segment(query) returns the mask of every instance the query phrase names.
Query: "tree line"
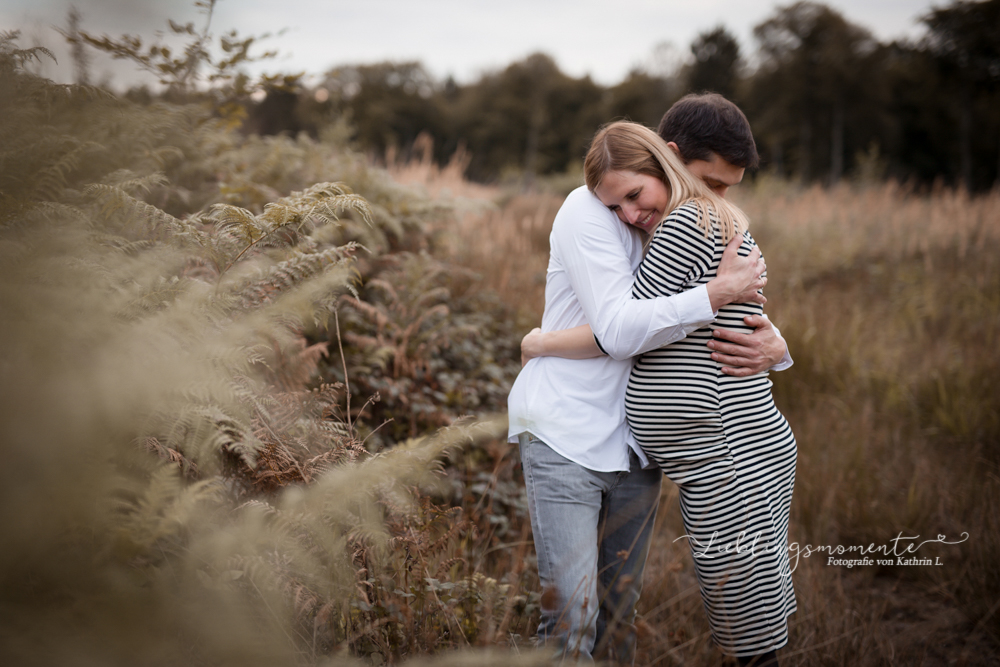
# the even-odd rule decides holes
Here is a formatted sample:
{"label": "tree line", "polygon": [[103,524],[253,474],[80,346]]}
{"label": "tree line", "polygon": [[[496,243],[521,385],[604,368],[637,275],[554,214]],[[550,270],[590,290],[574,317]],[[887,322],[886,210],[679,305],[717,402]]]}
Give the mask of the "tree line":
{"label": "tree line", "polygon": [[[435,81],[419,62],[369,64],[334,68],[325,74],[321,94],[285,100],[285,110],[295,109],[294,129],[313,129],[332,114],[348,116],[358,146],[381,157],[391,145],[405,152],[422,132],[435,138],[435,157],[444,162],[461,144],[471,153],[468,175],[476,180],[494,180],[513,175],[524,178],[567,171],[579,163],[596,128],[611,119],[628,118],[654,127],[671,103],[687,92],[716,91],[736,101],[748,114],[767,170],[807,182],[834,183],[847,175],[886,176],[928,184],[938,180],[980,191],[996,185],[1000,170],[1000,0],[961,2],[928,12],[921,20],[927,32],[920,40],[883,42],[824,3],[802,2],[779,8],[753,30],[757,49],[752,55],[722,26],[698,35],[691,45],[688,63],[670,74],[635,69],[616,85],[603,87],[587,77],[569,77],[548,55],[537,53],[466,85]],[[286,129],[274,117],[263,123],[269,112],[267,102],[254,114],[264,130]]]}
{"label": "tree line", "polygon": [[[393,62],[340,66],[327,71],[318,85],[306,88],[296,76],[273,77],[264,99],[251,100],[247,90],[239,101],[246,111],[245,132],[263,134],[308,132],[315,136],[332,127],[347,128],[356,147],[382,160],[389,152],[405,159],[429,144],[421,135],[432,138],[435,161],[443,163],[461,149],[468,160],[467,177],[480,181],[520,181],[529,185],[535,177],[577,170],[595,129],[610,120],[626,118],[656,127],[665,109],[687,92],[715,91],[737,102],[746,112],[755,133],[764,171],[810,183],[835,184],[844,177],[891,178],[927,186],[937,182],[981,192],[1000,184],[1000,0],[959,0],[919,17],[926,31],[920,39],[883,42],[826,4],[805,1],[778,8],[754,29],[754,50],[747,50],[723,25],[697,35],[685,64],[668,72],[637,68],[611,87],[564,73],[550,56],[539,52],[466,84],[434,78],[420,62]],[[91,39],[90,44],[108,51],[108,46]],[[150,97],[140,91],[131,91],[132,98]]]}

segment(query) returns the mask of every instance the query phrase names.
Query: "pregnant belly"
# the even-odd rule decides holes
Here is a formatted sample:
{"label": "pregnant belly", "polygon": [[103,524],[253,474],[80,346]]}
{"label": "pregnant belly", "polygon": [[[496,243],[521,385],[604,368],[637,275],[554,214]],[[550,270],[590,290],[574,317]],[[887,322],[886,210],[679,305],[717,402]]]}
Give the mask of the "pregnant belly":
{"label": "pregnant belly", "polygon": [[684,341],[645,354],[638,359],[632,371],[626,391],[626,412],[629,424],[638,443],[647,451],[655,450],[657,457],[694,461],[713,458],[727,454],[720,402],[718,365],[708,357],[708,351],[702,343],[696,346],[684,345]]}

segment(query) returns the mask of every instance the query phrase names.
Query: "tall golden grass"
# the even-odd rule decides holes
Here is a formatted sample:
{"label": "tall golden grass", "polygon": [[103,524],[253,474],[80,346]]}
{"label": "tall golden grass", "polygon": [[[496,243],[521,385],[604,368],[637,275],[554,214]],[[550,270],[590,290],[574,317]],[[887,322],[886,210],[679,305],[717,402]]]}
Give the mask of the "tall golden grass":
{"label": "tall golden grass", "polygon": [[[769,263],[766,312],[781,329],[796,363],[791,369],[772,375],[776,400],[797,434],[799,456],[790,540],[802,546],[894,545],[933,541],[906,555],[934,559],[941,565],[842,567],[827,564],[827,553],[800,559],[793,577],[799,606],[791,621],[791,641],[778,657],[793,665],[994,664],[1000,641],[1000,503],[1000,218],[1000,192],[975,197],[942,187],[926,193],[892,183],[805,189],[764,176],[734,192]],[[476,270],[519,313],[524,327],[538,325],[543,305],[548,232],[561,199],[553,194],[498,195],[496,207],[458,221],[452,230],[452,255]],[[688,548],[683,541],[675,487],[666,484],[641,605],[644,634],[637,665],[716,665],[724,660],[710,640]]]}
{"label": "tall golden grass", "polygon": [[545,276],[549,252],[548,238],[554,217],[564,199],[560,194],[544,191],[524,191],[472,183],[463,176],[468,162],[466,154],[459,150],[443,168],[431,161],[432,147],[429,136],[421,135],[413,147],[421,156],[410,160],[397,160],[393,150],[386,157],[387,171],[396,182],[414,187],[424,194],[436,199],[449,199],[457,215],[442,220],[437,227],[442,251],[452,258],[476,271],[482,279],[481,288],[497,292],[517,312],[523,326],[539,320],[544,302]]}

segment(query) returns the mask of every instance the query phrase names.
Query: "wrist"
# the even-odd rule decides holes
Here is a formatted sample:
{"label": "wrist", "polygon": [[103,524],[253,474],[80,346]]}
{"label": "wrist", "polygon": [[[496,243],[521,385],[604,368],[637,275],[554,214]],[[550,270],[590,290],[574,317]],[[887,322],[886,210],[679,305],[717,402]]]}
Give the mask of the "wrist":
{"label": "wrist", "polygon": [[538,357],[548,356],[549,342],[552,332],[547,332],[539,334]]}
{"label": "wrist", "polygon": [[776,337],[775,342],[772,349],[772,353],[769,357],[769,367],[772,367],[778,364],[784,359],[787,352],[787,345],[783,339]]}
{"label": "wrist", "polygon": [[711,308],[715,312],[732,301],[735,295],[731,281],[727,276],[718,276],[707,283],[707,287]]}

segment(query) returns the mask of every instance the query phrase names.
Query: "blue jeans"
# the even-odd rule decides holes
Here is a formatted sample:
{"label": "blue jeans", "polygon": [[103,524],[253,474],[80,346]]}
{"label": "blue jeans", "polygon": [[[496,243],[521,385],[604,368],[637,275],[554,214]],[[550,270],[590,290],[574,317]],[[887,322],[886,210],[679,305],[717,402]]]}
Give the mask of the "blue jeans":
{"label": "blue jeans", "polygon": [[521,434],[519,440],[542,593],[542,616],[538,631],[539,644],[556,644],[562,657],[589,661],[595,657],[621,664],[633,664],[635,649],[635,606],[641,591],[643,573],[660,494],[662,474],[658,468],[643,469],[635,452],[630,452],[630,472],[595,472],[565,458],[529,433]]}

